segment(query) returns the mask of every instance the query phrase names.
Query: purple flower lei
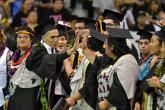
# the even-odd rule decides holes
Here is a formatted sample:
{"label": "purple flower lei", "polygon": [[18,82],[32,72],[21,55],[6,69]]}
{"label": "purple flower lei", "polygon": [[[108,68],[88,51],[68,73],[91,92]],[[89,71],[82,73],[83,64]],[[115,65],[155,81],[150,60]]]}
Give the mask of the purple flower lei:
{"label": "purple flower lei", "polygon": [[13,54],[12,56],[12,60],[15,62],[19,60],[20,54],[20,50],[16,50]]}

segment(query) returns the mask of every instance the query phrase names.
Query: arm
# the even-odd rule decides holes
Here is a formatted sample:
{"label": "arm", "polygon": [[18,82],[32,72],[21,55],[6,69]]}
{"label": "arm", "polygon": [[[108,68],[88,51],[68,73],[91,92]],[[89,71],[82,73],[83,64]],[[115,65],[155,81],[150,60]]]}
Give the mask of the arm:
{"label": "arm", "polygon": [[72,75],[74,71],[70,62],[68,59],[68,58],[64,60],[63,63],[65,71],[68,77],[70,77]]}
{"label": "arm", "polygon": [[93,64],[96,57],[96,54],[92,51],[90,49],[86,48],[87,49],[83,49],[83,53],[88,60],[89,60],[91,64]]}
{"label": "arm", "polygon": [[70,96],[70,97],[66,99],[67,104],[70,106],[74,106],[78,100],[82,98],[81,93],[80,95],[79,91],[77,91],[74,96]]}
{"label": "arm", "polygon": [[147,81],[150,87],[158,88],[163,90],[165,93],[165,84],[161,82],[159,78],[155,76],[154,76],[151,78],[147,79]]}

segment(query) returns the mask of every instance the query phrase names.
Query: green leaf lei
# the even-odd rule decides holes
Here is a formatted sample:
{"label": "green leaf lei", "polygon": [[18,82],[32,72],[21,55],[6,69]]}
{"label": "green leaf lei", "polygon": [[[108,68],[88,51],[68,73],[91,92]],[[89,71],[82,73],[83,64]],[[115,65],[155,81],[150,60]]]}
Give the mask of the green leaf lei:
{"label": "green leaf lei", "polygon": [[45,80],[41,80],[40,90],[41,98],[40,96],[40,101],[42,106],[42,110],[49,110],[48,101],[46,97],[46,94],[44,86],[45,86],[44,81]]}
{"label": "green leaf lei", "polygon": [[156,68],[155,73],[156,76],[160,78],[165,74],[165,64],[164,66],[162,62],[159,67],[158,65],[158,68]]}

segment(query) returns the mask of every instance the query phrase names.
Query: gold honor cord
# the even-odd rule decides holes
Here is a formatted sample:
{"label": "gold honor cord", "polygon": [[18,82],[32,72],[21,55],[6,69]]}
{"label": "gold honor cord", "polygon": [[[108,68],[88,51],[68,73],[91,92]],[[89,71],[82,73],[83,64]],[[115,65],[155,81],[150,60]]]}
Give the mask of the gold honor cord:
{"label": "gold honor cord", "polygon": [[100,28],[100,33],[102,33],[102,22],[103,21],[99,20]]}

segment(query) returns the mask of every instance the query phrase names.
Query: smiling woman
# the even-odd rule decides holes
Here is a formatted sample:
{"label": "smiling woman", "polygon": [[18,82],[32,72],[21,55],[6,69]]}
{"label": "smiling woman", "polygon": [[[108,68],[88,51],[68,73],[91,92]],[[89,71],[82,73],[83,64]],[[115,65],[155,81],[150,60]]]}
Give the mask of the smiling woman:
{"label": "smiling woman", "polygon": [[[8,110],[34,110],[35,106],[36,108],[36,103],[35,103],[37,95],[37,92],[39,88],[38,86],[40,83],[40,78],[36,76],[32,73],[34,72],[28,71],[25,67],[25,62],[27,57],[28,57],[32,50],[31,46],[32,44],[33,35],[33,31],[28,27],[22,26],[23,27],[18,27],[16,31],[15,32],[17,45],[18,49],[14,52],[8,67],[8,77],[10,81],[11,82],[7,82],[8,87],[6,88],[9,88],[8,93],[6,96],[10,96],[10,99],[6,101],[7,103],[9,100]],[[26,89],[27,85],[30,89]],[[25,98],[26,100],[25,102],[24,100]],[[21,80],[24,79],[24,81]],[[26,88],[25,86],[26,84]],[[22,100],[20,100],[21,98]],[[25,69],[22,69],[23,68]],[[31,103],[32,102],[34,103]]]}

